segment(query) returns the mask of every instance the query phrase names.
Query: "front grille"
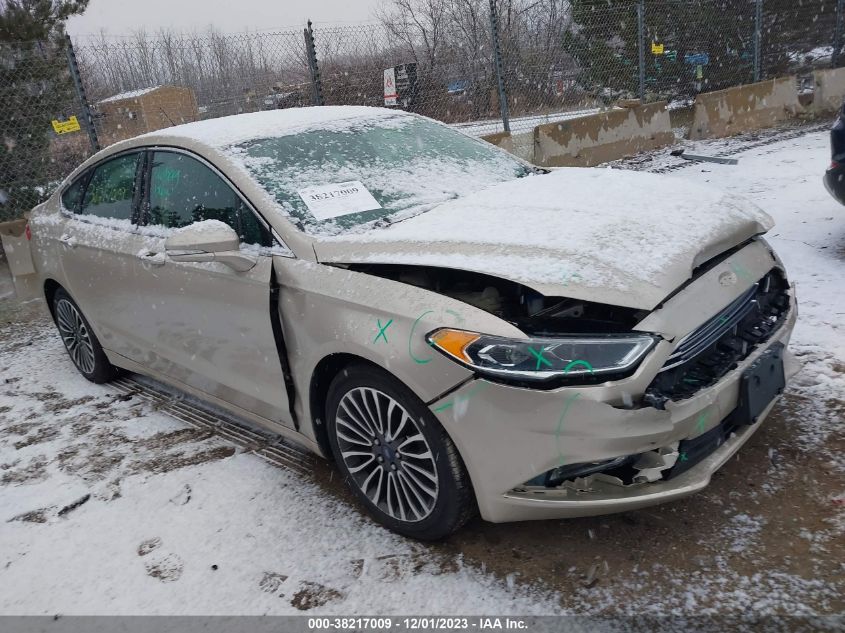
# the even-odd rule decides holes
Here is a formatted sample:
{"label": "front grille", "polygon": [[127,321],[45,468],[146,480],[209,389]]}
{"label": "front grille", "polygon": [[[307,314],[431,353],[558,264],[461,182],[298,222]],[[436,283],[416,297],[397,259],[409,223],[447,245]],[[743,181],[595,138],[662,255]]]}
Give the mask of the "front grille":
{"label": "front grille", "polygon": [[787,281],[779,269],[773,269],[742,295],[697,329],[681,340],[645,393],[645,403],[663,410],[668,400],[683,400],[714,384],[744,359],[760,344],[768,340],[784,321],[790,306]]}

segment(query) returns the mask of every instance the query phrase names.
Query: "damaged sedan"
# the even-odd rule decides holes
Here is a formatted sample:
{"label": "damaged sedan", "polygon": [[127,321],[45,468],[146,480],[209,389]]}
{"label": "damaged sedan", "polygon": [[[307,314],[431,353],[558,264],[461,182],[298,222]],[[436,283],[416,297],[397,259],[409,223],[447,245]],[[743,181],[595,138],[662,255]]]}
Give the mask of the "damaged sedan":
{"label": "damaged sedan", "polygon": [[476,515],[493,522],[572,517],[625,511],[682,498],[706,487],[711,477],[762,424],[797,365],[786,347],[797,315],[794,293],[781,262],[763,237],[773,222],[752,203],[665,176],[606,169],[542,169],[424,117],[393,110],[359,107],[322,107],[267,111],[181,125],[117,143],[81,164],[17,233],[13,270],[19,296],[43,296],[75,367],[90,381],[106,382],[125,370],[148,375],[292,440],[335,462],[346,482],[372,517],[397,533],[420,539],[440,539]]}

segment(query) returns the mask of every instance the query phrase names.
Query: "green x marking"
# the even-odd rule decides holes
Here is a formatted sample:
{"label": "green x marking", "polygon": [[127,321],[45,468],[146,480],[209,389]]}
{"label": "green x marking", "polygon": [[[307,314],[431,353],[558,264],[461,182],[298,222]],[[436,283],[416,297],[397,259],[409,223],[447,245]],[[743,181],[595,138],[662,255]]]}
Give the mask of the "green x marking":
{"label": "green x marking", "polygon": [[687,453],[683,452],[680,455],[680,460],[681,462],[685,462],[688,461]]}
{"label": "green x marking", "polygon": [[535,350],[533,347],[529,346],[528,349],[537,359],[537,362],[535,370],[539,370],[542,363],[551,367],[552,363],[547,359],[543,355],[544,351],[542,346],[539,351]]}
{"label": "green x marking", "polygon": [[709,418],[709,414],[703,412],[698,415],[696,428],[696,432],[700,434],[704,432],[704,428],[708,418]]}
{"label": "green x marking", "polygon": [[386,336],[386,330],[392,323],[394,319],[390,319],[383,327],[379,318],[377,321],[379,331],[373,342],[375,343],[378,342],[379,338],[383,338],[385,343],[388,343],[388,340]]}

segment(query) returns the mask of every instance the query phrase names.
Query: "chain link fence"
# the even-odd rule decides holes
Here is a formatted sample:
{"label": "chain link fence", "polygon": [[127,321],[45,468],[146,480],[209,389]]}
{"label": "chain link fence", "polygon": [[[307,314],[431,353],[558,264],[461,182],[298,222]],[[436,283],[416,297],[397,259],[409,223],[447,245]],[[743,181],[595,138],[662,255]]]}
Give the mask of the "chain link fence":
{"label": "chain link fence", "polygon": [[91,149],[88,138],[83,134],[64,131],[76,128],[72,121],[83,121],[81,105],[75,92],[63,44],[38,42],[0,43],[0,136],[3,142],[0,146],[0,221],[14,218],[42,201],[63,177],[90,154]]}
{"label": "chain link fence", "polygon": [[[238,34],[138,33],[129,37],[102,37],[56,43],[7,43],[0,45],[0,106],[3,143],[0,156],[0,220],[16,217],[42,200],[64,175],[99,147],[145,132],[195,120],[261,110],[325,104],[385,105],[386,69],[397,85],[396,106],[435,118],[473,135],[527,131],[539,124],[588,114],[628,98],[669,101],[673,108],[690,104],[697,93],[794,73],[809,91],[813,68],[840,65],[845,0],[492,0],[449,0],[433,3],[395,1],[377,23]],[[415,7],[428,7],[428,12],[408,13]]]}

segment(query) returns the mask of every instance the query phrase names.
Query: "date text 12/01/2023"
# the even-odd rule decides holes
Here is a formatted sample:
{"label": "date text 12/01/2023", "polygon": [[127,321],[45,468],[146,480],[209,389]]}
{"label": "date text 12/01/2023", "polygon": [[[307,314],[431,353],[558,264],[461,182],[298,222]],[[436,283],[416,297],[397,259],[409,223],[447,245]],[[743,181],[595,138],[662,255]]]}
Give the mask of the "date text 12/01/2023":
{"label": "date text 12/01/2023", "polygon": [[450,617],[426,616],[397,618],[388,616],[379,617],[358,617],[308,618],[308,630],[389,630],[393,628],[404,631],[417,630],[441,631],[454,630],[525,630],[529,627],[525,619],[508,617]]}

